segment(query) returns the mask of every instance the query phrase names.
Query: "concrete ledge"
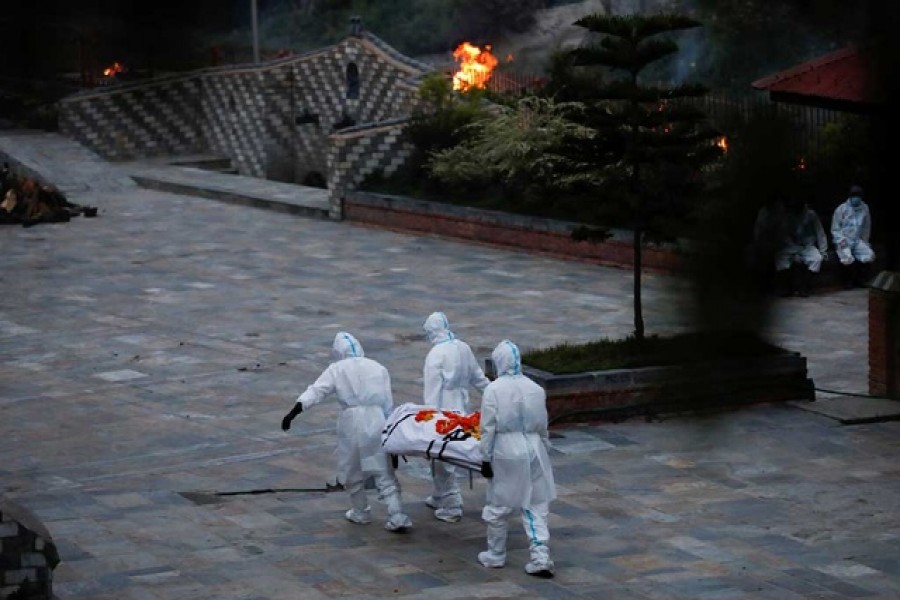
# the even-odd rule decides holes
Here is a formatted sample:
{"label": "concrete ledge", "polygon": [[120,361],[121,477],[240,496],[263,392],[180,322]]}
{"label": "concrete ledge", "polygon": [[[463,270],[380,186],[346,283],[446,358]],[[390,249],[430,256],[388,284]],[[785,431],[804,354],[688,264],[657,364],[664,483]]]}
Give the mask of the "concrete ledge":
{"label": "concrete ledge", "polygon": [[806,359],[797,353],[786,353],[755,358],[708,362],[686,365],[598,371],[564,375],[556,375],[523,365],[523,372],[547,391],[548,416],[552,422],[592,421],[633,416],[731,407],[754,403],[815,399],[813,381],[807,377]]}
{"label": "concrete ledge", "polygon": [[[286,194],[279,194],[284,197],[277,197],[248,189],[242,191],[238,185],[225,188],[198,181],[183,181],[154,174],[131,174],[132,179],[139,185],[149,189],[179,194],[196,196],[227,203],[279,211],[290,214],[325,219],[329,217],[329,204],[327,198],[327,190],[321,190],[323,198],[303,199]],[[224,175],[230,177],[238,176]]]}

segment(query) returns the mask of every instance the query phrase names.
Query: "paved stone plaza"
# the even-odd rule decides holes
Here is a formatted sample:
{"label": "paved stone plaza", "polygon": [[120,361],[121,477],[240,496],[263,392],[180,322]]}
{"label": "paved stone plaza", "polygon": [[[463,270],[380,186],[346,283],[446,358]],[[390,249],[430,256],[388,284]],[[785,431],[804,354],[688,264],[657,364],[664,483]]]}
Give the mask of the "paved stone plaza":
{"label": "paved stone plaza", "polygon": [[[420,334],[422,321],[432,310],[445,310],[455,331],[483,357],[504,336],[526,347],[625,335],[631,330],[631,272],[327,221],[142,189],[131,184],[122,166],[108,165],[48,136],[0,137],[0,148],[56,179],[75,202],[100,206],[100,217],[61,224],[0,228],[0,493],[30,508],[45,522],[61,551],[53,589],[61,600],[284,600],[342,598],[606,598],[611,599],[900,598],[899,422],[847,426],[808,409],[821,403],[754,407],[724,414],[557,429],[552,454],[560,497],[551,507],[551,548],[559,573],[550,581],[525,576],[526,541],[517,524],[511,528],[508,568],[486,571],[474,559],[485,543],[480,515],[484,481],[465,482],[465,519],[453,525],[435,520],[422,501],[429,491],[427,469],[422,461],[401,466],[405,502],[416,527],[407,535],[388,534],[379,524],[385,508],[372,497],[375,524],[358,527],[343,520],[348,498],[342,493],[300,492],[212,497],[203,493],[278,488],[321,488],[331,476],[335,404],[321,405],[299,416],[289,434],[278,428],[282,416],[327,362],[331,340],[339,328],[356,333],[368,354],[391,370],[396,403],[419,400],[422,362],[429,347]],[[807,356],[818,388],[866,391],[866,295],[856,290],[779,302],[771,338]],[[687,285],[672,277],[646,275],[645,301],[648,333],[666,333],[686,328]]]}

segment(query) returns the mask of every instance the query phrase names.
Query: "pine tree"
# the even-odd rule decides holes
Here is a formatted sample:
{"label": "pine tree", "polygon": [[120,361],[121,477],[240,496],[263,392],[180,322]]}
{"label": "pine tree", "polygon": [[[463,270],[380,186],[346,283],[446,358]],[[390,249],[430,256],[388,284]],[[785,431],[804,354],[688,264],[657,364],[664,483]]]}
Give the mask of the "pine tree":
{"label": "pine tree", "polygon": [[[609,16],[597,14],[582,18],[575,24],[601,36],[599,43],[588,43],[567,52],[563,58],[574,68],[599,69],[602,75],[593,79],[596,83],[587,93],[580,85],[577,100],[584,104],[584,110],[575,115],[579,123],[595,130],[597,134],[584,140],[578,149],[580,169],[563,177],[564,183],[595,186],[601,196],[596,205],[597,212],[616,216],[619,223],[627,223],[631,230],[634,256],[634,335],[638,340],[644,337],[641,291],[642,250],[644,240],[656,241],[674,238],[678,230],[675,224],[689,216],[691,199],[700,191],[704,177],[702,168],[722,153],[715,143],[717,133],[707,126],[705,115],[691,103],[678,100],[705,95],[706,91],[701,85],[646,83],[640,78],[648,67],[677,52],[679,47],[671,38],[658,36],[698,27],[700,23],[676,14]],[[606,234],[595,230],[581,230],[581,239],[598,239]]]}

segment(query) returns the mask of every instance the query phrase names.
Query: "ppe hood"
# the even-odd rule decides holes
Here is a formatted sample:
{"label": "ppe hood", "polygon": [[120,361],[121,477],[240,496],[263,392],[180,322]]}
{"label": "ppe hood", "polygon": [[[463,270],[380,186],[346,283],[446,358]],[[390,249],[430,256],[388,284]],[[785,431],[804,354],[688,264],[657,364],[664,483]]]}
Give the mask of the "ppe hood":
{"label": "ppe hood", "polygon": [[453,338],[446,315],[442,312],[433,312],[424,322],[423,327],[427,339],[433,343],[445,341]]}
{"label": "ppe hood", "polygon": [[497,376],[508,375],[517,375],[521,374],[521,356],[518,347],[512,342],[508,340],[502,340],[492,352],[492,358]]}
{"label": "ppe hood", "polygon": [[358,357],[364,357],[364,352],[362,347],[358,340],[351,334],[344,332],[338,332],[335,337],[331,353],[333,360],[340,360],[345,358]]}

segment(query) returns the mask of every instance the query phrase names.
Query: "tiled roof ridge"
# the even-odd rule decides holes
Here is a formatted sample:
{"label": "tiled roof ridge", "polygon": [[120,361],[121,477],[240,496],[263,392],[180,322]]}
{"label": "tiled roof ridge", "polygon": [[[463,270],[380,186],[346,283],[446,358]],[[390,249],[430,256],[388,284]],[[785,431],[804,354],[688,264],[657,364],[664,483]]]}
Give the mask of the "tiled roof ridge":
{"label": "tiled roof ridge", "polygon": [[370,42],[389,56],[395,60],[424,73],[432,71],[433,67],[412,58],[404,54],[370,31],[367,30],[362,32],[362,37]]}
{"label": "tiled roof ridge", "polygon": [[753,88],[763,90],[789,79],[795,78],[819,67],[852,57],[856,55],[860,52],[860,48],[854,44],[850,44],[845,47],[796,65],[787,69],[754,81],[751,85]]}
{"label": "tiled roof ridge", "polygon": [[[248,72],[261,72],[285,65],[301,63],[331,51],[341,45],[338,43],[289,56],[276,58],[255,63],[240,63],[199,68],[181,72],[167,74],[147,79],[117,82],[105,87],[97,87],[78,91],[65,97],[61,101],[82,100],[88,97],[100,95],[102,96],[170,83],[181,80],[192,80],[210,74],[236,74]],[[423,74],[431,72],[433,68],[398,51],[385,41],[369,31],[363,31],[361,37],[393,60]]]}

